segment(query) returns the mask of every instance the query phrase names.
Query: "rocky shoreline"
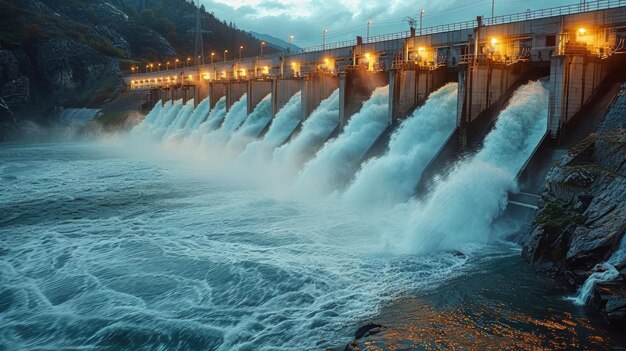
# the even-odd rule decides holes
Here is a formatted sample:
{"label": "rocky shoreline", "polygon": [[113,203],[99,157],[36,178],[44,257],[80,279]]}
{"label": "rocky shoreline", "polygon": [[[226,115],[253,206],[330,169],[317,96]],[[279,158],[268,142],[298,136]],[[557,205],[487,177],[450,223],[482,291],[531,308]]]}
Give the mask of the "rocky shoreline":
{"label": "rocky shoreline", "polygon": [[[531,266],[534,272],[550,279],[563,296],[577,294],[587,282],[588,300],[584,301],[601,315],[611,330],[622,328],[626,323],[626,251],[626,247],[626,179],[626,85],[624,84],[608,112],[602,119],[595,131],[567,152],[556,166],[551,169],[545,180],[545,188],[534,223],[529,232],[515,239],[522,247],[522,256]],[[345,351],[362,351],[382,340],[403,340],[402,332],[378,323],[368,323],[357,329],[352,341],[346,345]]]}
{"label": "rocky shoreline", "polygon": [[[546,179],[546,191],[543,195],[534,226],[524,242],[522,254],[537,272],[548,276],[561,285],[573,291],[580,289],[590,276],[610,269],[620,273],[604,277],[592,285],[587,303],[593,305],[611,324],[626,324],[626,258],[619,251],[626,232],[626,133],[626,84],[615,101],[595,131],[569,151],[549,173]],[[606,262],[612,257],[617,261],[611,264]]]}

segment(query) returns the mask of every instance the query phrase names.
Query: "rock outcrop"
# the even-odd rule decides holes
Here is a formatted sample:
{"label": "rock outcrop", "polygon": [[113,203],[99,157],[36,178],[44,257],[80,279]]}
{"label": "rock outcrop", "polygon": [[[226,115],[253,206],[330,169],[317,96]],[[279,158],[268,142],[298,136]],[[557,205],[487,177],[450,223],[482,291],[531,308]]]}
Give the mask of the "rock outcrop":
{"label": "rock outcrop", "polygon": [[[577,289],[587,280],[597,265],[604,263],[614,256],[626,234],[626,85],[624,85],[618,97],[596,131],[570,150],[549,173],[546,179],[546,188],[532,231],[523,246],[523,255],[532,265],[535,270],[551,277],[566,287]],[[595,284],[591,301],[611,322],[624,322],[626,314],[626,283],[623,273],[614,280]],[[617,269],[624,269],[626,263],[626,259],[614,263]]]}

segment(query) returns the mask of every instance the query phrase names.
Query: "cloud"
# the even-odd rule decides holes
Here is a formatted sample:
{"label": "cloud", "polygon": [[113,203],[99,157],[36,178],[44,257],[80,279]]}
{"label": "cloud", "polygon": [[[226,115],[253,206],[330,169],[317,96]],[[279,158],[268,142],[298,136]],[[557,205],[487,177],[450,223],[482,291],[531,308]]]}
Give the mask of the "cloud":
{"label": "cloud", "polygon": [[[419,18],[419,4],[410,0],[371,1],[359,0],[201,0],[208,11],[213,11],[218,18],[236,23],[238,28],[267,34],[286,40],[289,35],[295,35],[294,44],[303,47],[321,44],[323,30],[328,28],[327,43],[352,39],[358,35],[365,36],[367,19],[373,19],[370,29],[371,36],[408,30],[408,24],[402,19],[408,16]],[[491,0],[431,0],[424,3],[425,12],[423,22],[424,27],[474,19],[479,15],[491,15]],[[545,0],[505,1],[496,0],[496,15],[511,13],[522,12],[529,8],[536,9],[578,3],[578,0],[551,0],[547,6]]]}

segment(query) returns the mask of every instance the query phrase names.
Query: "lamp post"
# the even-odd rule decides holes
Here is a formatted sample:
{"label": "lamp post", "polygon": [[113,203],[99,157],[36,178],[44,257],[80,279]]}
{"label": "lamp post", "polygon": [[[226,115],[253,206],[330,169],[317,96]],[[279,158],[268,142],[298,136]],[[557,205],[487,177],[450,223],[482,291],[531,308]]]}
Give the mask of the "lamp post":
{"label": "lamp post", "polygon": [[239,51],[239,61],[241,61],[243,46],[240,46]]}
{"label": "lamp post", "polygon": [[149,69],[149,65],[146,65],[146,74],[147,74]]}
{"label": "lamp post", "polygon": [[422,9],[420,11],[420,35],[422,35],[423,21],[423,15],[425,11],[426,10]]}
{"label": "lamp post", "polygon": [[155,65],[151,64],[150,65],[150,73],[154,72],[153,71],[153,66]]}
{"label": "lamp post", "polygon": [[263,56],[263,48],[266,44],[266,42],[264,41],[261,42],[260,52],[260,56]]}
{"label": "lamp post", "polygon": [[163,64],[159,63],[158,66],[158,71],[159,73],[161,69],[161,65]]}
{"label": "lamp post", "polygon": [[492,0],[492,4],[491,17],[492,19],[494,16],[495,4],[495,0]]}
{"label": "lamp post", "polygon": [[166,70],[169,70],[169,66],[170,62],[168,60],[166,63]]}
{"label": "lamp post", "polygon": [[226,55],[228,52],[228,50],[224,50],[224,61],[226,61],[226,59],[227,55]]}
{"label": "lamp post", "polygon": [[368,19],[367,24],[367,33],[366,37],[369,42],[370,30],[370,26],[373,21],[372,19]]}
{"label": "lamp post", "polygon": [[203,56],[199,55],[197,58],[197,66],[199,67],[201,63],[201,57]]}
{"label": "lamp post", "polygon": [[325,29],[323,31],[323,45],[322,50],[325,50],[325,46],[326,36],[328,31],[329,30]]}
{"label": "lamp post", "polygon": [[290,53],[291,45],[291,43],[294,38],[294,36],[292,35],[290,35],[288,41],[288,53]]}
{"label": "lamp post", "polygon": [[186,61],[186,67],[188,67],[190,63],[191,59],[189,56]]}
{"label": "lamp post", "polygon": [[177,57],[175,60],[175,69],[177,69],[177,65],[179,61],[179,60]]}
{"label": "lamp post", "polygon": [[211,64],[213,64],[213,61],[215,53],[213,52],[212,51],[210,56],[211,60]]}

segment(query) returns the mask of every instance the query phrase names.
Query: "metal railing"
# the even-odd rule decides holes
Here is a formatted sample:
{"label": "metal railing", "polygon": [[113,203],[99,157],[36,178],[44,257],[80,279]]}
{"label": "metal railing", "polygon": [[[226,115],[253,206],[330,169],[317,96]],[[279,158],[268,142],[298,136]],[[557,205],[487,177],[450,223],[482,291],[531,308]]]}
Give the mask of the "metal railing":
{"label": "metal railing", "polygon": [[584,3],[567,5],[544,9],[523,12],[514,14],[498,16],[491,18],[486,18],[483,20],[483,24],[488,26],[502,24],[545,18],[557,16],[567,15],[608,9],[626,6],[626,0],[598,0]]}
{"label": "metal railing", "polygon": [[[597,0],[584,3],[568,5],[513,14],[498,16],[490,18],[484,18],[481,23],[486,26],[490,26],[544,18],[588,12],[616,8],[626,6],[626,0]],[[303,48],[299,50],[292,50],[290,53],[280,52],[256,57],[260,59],[270,59],[274,57],[316,52],[351,47],[357,44],[357,40],[349,40],[331,43]],[[478,26],[478,20],[471,20],[469,21],[459,22],[428,27],[416,30],[416,36],[430,35],[435,34],[467,29],[472,29]],[[364,38],[363,43],[367,44],[408,38],[410,34],[409,30]],[[235,64],[240,60],[228,60],[200,66],[196,66],[186,67],[186,70],[193,70],[199,67],[204,68],[212,67],[227,64]],[[151,76],[157,72],[135,74],[138,78],[144,76]],[[165,70],[160,72],[181,71],[180,67],[178,70]],[[255,59],[249,57],[240,61]]]}

